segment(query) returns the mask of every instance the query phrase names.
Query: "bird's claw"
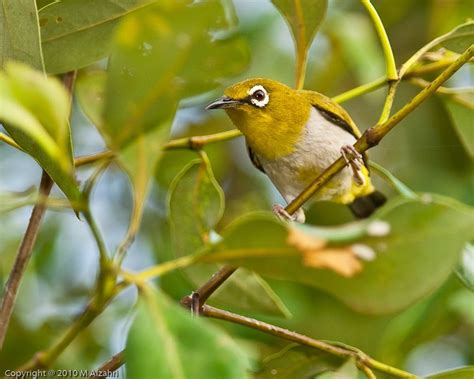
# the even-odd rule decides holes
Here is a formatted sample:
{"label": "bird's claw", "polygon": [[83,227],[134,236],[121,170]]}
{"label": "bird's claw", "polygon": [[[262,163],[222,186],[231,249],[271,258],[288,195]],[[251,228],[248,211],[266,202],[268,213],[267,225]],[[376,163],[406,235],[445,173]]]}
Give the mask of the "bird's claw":
{"label": "bird's claw", "polygon": [[290,215],[282,205],[278,204],[274,204],[272,208],[273,211],[276,216],[282,221],[294,221],[296,220],[296,216],[292,215]]}
{"label": "bird's claw", "polygon": [[345,145],[341,147],[341,154],[343,158],[346,163],[352,170],[354,182],[359,186],[365,185],[365,180],[362,174],[361,169],[364,164],[363,157],[352,145]]}

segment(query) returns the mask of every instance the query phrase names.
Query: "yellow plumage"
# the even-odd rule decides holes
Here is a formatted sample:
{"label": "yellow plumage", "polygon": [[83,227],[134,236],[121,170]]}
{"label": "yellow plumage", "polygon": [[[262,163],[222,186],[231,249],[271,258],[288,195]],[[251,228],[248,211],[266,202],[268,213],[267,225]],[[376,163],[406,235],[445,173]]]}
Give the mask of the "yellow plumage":
{"label": "yellow plumage", "polygon": [[[270,79],[256,78],[238,83],[226,89],[223,98],[209,105],[207,109],[224,108],[235,125],[244,134],[252,161],[260,170],[267,174],[287,202],[291,201],[327,167],[342,154],[354,155],[354,160],[315,195],[315,199],[329,200],[346,204],[358,203],[359,210],[353,210],[356,215],[364,217],[384,201],[382,196],[373,197],[374,191],[366,164],[367,156],[361,157],[353,150],[352,146],[361,133],[347,112],[339,105],[324,95],[312,91],[296,90]],[[297,219],[304,220],[304,215],[300,209]],[[277,211],[284,216],[284,209],[278,205]],[[364,199],[365,205],[357,199]],[[357,158],[362,162],[357,164]]]}

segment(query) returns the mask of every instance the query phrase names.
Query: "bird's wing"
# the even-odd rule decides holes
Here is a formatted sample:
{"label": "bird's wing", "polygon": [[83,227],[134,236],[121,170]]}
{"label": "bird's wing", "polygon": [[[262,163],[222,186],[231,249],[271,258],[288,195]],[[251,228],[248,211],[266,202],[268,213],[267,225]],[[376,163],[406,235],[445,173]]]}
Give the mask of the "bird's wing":
{"label": "bird's wing", "polygon": [[266,174],[260,161],[259,160],[258,156],[255,153],[250,147],[248,144],[249,143],[246,143],[248,154],[251,161],[254,166],[259,170],[265,174]]}
{"label": "bird's wing", "polygon": [[[362,135],[360,131],[345,109],[341,106],[326,96],[314,91],[300,90],[299,92],[308,99],[311,104],[318,110],[323,117],[332,123],[342,128],[351,134],[357,139]],[[368,156],[366,151],[363,155],[364,163],[368,168]]]}
{"label": "bird's wing", "polygon": [[322,116],[332,123],[342,128],[357,138],[361,137],[361,133],[348,113],[338,104],[333,101],[329,98],[317,92],[305,90],[298,91],[309,100],[309,101],[315,108],[319,110]]}

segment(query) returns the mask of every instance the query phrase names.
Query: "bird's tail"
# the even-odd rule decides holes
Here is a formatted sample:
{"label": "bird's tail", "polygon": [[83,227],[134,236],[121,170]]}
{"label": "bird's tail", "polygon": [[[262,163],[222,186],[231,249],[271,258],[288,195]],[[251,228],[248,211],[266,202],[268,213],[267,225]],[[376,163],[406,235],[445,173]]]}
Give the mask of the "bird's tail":
{"label": "bird's tail", "polygon": [[386,197],[382,193],[378,191],[374,191],[368,195],[356,198],[349,206],[349,207],[356,218],[366,218],[370,216],[376,209],[383,205],[386,201]]}

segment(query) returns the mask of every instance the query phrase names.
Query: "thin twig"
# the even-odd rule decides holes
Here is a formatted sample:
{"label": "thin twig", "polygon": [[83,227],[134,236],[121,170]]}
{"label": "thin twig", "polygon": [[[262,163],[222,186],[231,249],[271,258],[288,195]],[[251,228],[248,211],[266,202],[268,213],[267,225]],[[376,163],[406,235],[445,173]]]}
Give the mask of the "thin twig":
{"label": "thin twig", "polygon": [[402,378],[416,378],[416,376],[410,373],[382,363],[377,361],[356,349],[346,349],[342,347],[329,344],[329,343],[314,339],[304,335],[270,324],[251,318],[236,314],[207,305],[202,305],[202,315],[208,317],[227,321],[244,326],[294,342],[320,350],[332,355],[345,359],[353,357],[358,364]]}
{"label": "thin twig", "polygon": [[[39,203],[33,207],[29,222],[16,256],[15,261],[4,290],[0,312],[0,351],[3,346],[10,319],[12,314],[17,294],[20,284],[33,250],[38,233],[41,221],[47,207],[43,203]],[[39,194],[44,197],[48,196],[54,183],[47,173],[43,171],[39,190]]]}
{"label": "thin twig", "polygon": [[[218,271],[206,282],[193,293],[198,295],[197,297],[199,300],[199,308],[203,305],[214,292],[237,270],[237,268],[229,265],[224,266]],[[192,295],[189,295],[180,300],[183,305],[189,306],[193,300]]]}
{"label": "thin twig", "polygon": [[181,138],[172,140],[165,144],[164,150],[170,150],[188,148],[186,149],[198,150],[208,144],[213,143],[225,141],[242,135],[240,131],[234,129],[227,131],[221,132],[209,135],[199,136],[194,136]]}
{"label": "thin twig", "polygon": [[368,379],[377,379],[375,375],[372,370],[368,367],[364,365],[360,365],[359,368],[363,371],[367,378]]}
{"label": "thin twig", "polygon": [[[473,56],[474,45],[472,45],[460,56],[428,86],[421,91],[406,105],[383,123],[367,129],[363,135],[354,145],[357,151],[361,153],[376,145],[402,120],[430,96],[466,62]],[[345,167],[345,162],[341,157],[332,164],[321,174],[297,197],[285,208],[288,213],[293,214],[321,188],[326,183],[335,175]]]}
{"label": "thin twig", "polygon": [[[437,92],[442,94],[451,95],[456,95],[466,93],[474,94],[474,87],[444,87],[442,86],[438,88]],[[430,83],[430,82],[423,79],[422,78],[414,77],[409,80],[410,83],[417,86],[421,88],[423,88],[427,87]]]}
{"label": "thin twig", "polygon": [[125,362],[125,358],[124,349],[122,351],[116,354],[98,368],[93,371],[95,374],[91,375],[88,379],[96,379],[105,378],[109,376],[113,372],[119,369]]}

